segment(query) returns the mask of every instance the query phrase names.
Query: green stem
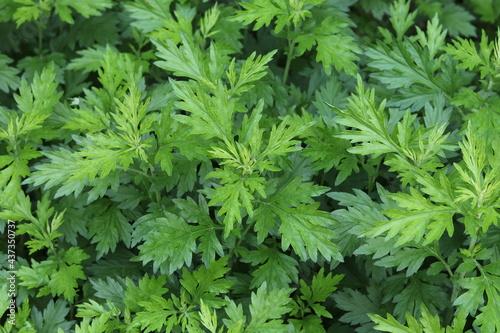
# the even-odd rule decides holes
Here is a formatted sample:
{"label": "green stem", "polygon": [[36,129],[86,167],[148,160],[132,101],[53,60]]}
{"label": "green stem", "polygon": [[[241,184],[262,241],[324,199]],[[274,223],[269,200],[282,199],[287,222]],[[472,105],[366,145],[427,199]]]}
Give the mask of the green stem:
{"label": "green stem", "polygon": [[41,57],[42,54],[42,48],[43,32],[41,24],[39,24],[41,23],[37,24],[38,28],[38,52]]}
{"label": "green stem", "polygon": [[440,252],[437,241],[435,241],[434,244],[434,248],[430,248],[429,246],[424,246],[424,248],[428,251],[433,254],[433,256],[443,263],[445,267],[446,270],[450,276],[450,278],[454,276],[454,274],[451,269],[451,268],[446,261],[442,256],[440,253]]}
{"label": "green stem", "polygon": [[[45,13],[43,10],[36,22],[36,23],[38,30],[38,55],[40,56],[42,55],[43,37],[43,31],[44,29],[43,24],[44,26],[43,21],[45,17],[44,15]],[[42,0],[39,0],[39,8],[41,8],[41,6]]]}
{"label": "green stem", "polygon": [[[477,238],[476,237],[471,235],[471,241],[468,249],[472,255],[477,242]],[[474,228],[476,229],[475,231],[476,235],[477,233],[479,229],[480,228]]]}
{"label": "green stem", "polygon": [[494,84],[493,78],[491,74],[489,74],[488,86],[486,90],[488,91],[492,91]]}
{"label": "green stem", "polygon": [[457,106],[456,108],[462,118],[466,117],[465,116],[465,114],[461,107]]}
{"label": "green stem", "polygon": [[[459,291],[462,289],[455,283],[453,283],[453,288],[451,297],[450,301],[452,305],[458,297]],[[454,312],[455,312],[453,307],[450,307],[447,311],[444,321],[445,324],[451,324],[452,320],[454,316]],[[461,276],[466,274],[462,273],[460,278],[462,278],[463,277]]]}
{"label": "green stem", "polygon": [[[139,170],[134,168],[129,167],[126,171],[134,172],[141,175],[146,178],[150,178],[150,175],[149,175],[141,170]],[[125,170],[123,167],[118,165],[117,167],[116,165],[116,169]]]}
{"label": "green stem", "polygon": [[290,68],[291,62],[292,61],[294,56],[293,57],[295,46],[295,42],[291,39],[289,39],[288,42],[287,58],[285,67],[282,80],[285,85],[287,81]]}
{"label": "green stem", "polygon": [[[290,68],[291,62],[292,61],[294,56],[295,43],[292,38],[288,38],[287,60],[286,62],[285,69],[283,75],[283,79],[282,77],[283,84],[286,84]],[[285,2],[287,9],[288,15],[290,15],[292,11],[292,9],[289,2],[285,0]],[[289,33],[291,29],[288,25],[287,27],[288,33]],[[299,30],[297,26],[295,26],[294,31],[295,31]]]}
{"label": "green stem", "polygon": [[250,230],[251,226],[255,223],[251,222],[253,223],[249,223],[243,232],[240,238],[233,248],[230,249],[228,256],[228,266],[230,267],[232,266],[232,262],[230,262],[231,258],[235,255],[234,254],[235,249],[239,247],[244,239],[249,230]]}
{"label": "green stem", "polygon": [[326,173],[323,169],[323,172],[320,183],[321,186],[324,186],[326,179]]}
{"label": "green stem", "polygon": [[[453,283],[453,288],[451,298],[451,303],[453,304],[458,297],[459,293],[462,288],[455,283]],[[476,237],[471,237],[471,242],[468,249],[471,254],[472,254],[476,245],[477,241]],[[446,323],[451,323],[453,316],[454,312],[452,308],[450,308],[446,317]],[[458,277],[458,281],[459,281],[465,278],[466,272],[462,272]],[[476,262],[475,258],[474,260],[473,258],[474,262]]]}

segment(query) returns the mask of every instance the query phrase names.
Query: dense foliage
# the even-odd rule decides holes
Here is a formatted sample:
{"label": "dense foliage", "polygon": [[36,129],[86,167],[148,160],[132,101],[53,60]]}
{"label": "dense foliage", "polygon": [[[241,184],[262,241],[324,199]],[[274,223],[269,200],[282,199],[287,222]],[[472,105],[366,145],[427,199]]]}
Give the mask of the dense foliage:
{"label": "dense foliage", "polygon": [[499,0],[248,0],[244,1],[158,0],[0,0],[0,230],[2,234],[0,311],[4,318],[0,332],[248,332],[500,332],[500,45],[496,29],[500,17]]}

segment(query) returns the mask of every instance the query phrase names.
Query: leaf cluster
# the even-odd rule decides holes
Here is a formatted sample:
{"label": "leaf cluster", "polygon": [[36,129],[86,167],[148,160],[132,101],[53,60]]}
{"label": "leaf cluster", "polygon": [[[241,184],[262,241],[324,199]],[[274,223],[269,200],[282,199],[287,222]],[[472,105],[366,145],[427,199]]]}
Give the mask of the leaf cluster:
{"label": "leaf cluster", "polygon": [[[500,40],[495,26],[500,8],[495,1],[407,0],[257,0],[212,2],[195,0],[81,1],[55,0],[0,0],[0,125],[0,260],[2,264],[0,294],[1,332],[188,332],[192,333],[325,332],[500,332],[500,97]],[[15,272],[15,290],[5,281]],[[15,301],[15,321],[8,305]]]}

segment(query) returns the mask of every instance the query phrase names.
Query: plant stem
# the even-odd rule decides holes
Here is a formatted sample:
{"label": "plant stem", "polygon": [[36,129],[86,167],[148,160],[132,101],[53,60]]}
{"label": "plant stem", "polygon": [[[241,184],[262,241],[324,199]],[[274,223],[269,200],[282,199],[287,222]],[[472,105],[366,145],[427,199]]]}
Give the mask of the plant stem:
{"label": "plant stem", "polygon": [[[459,295],[460,290],[462,289],[457,283],[453,283],[453,281],[452,280],[453,285],[452,296],[451,294],[451,299],[450,299],[452,304],[455,302]],[[471,254],[473,253],[475,247],[477,242],[477,238],[471,236],[471,242],[468,249]],[[453,308],[450,308],[447,315],[445,321],[446,319],[445,323],[451,323],[453,316]],[[465,278],[466,274],[466,272],[462,272],[458,277],[458,281],[459,281]],[[481,269],[480,265],[479,264],[478,267],[480,271]],[[473,259],[476,263],[477,265],[477,260]],[[478,229],[479,228],[476,228],[476,233]]]}
{"label": "plant stem", "polygon": [[235,255],[234,254],[235,249],[239,247],[244,239],[249,230],[250,230],[251,226],[253,226],[254,222],[250,223],[249,222],[247,226],[245,229],[242,234],[240,238],[233,248],[230,249],[228,256],[228,267],[232,267],[232,262],[230,262],[231,258]]}
{"label": "plant stem", "polygon": [[40,22],[37,24],[38,28],[38,52],[41,57],[42,54],[42,48],[43,32],[41,23]]}
{"label": "plant stem", "polygon": [[492,91],[494,84],[493,78],[491,74],[489,74],[488,86],[486,90],[488,91]]}
{"label": "plant stem", "polygon": [[446,270],[450,276],[451,279],[454,275],[453,270],[452,272],[451,268],[446,261],[442,256],[439,249],[437,241],[435,241],[433,245],[434,245],[434,248],[432,248],[428,246],[424,246],[422,247],[434,255],[433,256],[443,263],[444,266]]}
{"label": "plant stem", "polygon": [[295,47],[295,43],[292,39],[288,39],[287,59],[283,75],[282,82],[284,84],[286,84],[287,81],[291,63],[292,59],[293,61],[293,56]]}
{"label": "plant stem", "polygon": [[[38,30],[38,55],[40,56],[42,55],[43,37],[43,21],[45,17],[44,15],[45,13],[43,10],[36,22],[36,23]],[[42,0],[39,0],[39,8],[43,7],[41,6]]]}
{"label": "plant stem", "polygon": [[[470,242],[468,250],[469,250],[471,254],[472,254],[476,245],[477,241],[477,237],[471,235],[471,242]],[[479,228],[475,228],[475,231],[476,235],[479,230]]]}

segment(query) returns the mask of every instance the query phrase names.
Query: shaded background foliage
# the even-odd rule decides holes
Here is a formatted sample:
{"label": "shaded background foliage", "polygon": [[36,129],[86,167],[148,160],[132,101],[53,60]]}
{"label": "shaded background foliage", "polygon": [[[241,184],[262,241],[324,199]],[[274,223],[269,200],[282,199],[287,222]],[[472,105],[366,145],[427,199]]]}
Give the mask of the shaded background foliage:
{"label": "shaded background foliage", "polygon": [[[4,265],[0,303],[5,319],[2,332],[370,332],[374,330],[393,332],[497,332],[500,328],[500,277],[499,260],[500,156],[498,92],[500,53],[497,31],[500,3],[495,0],[446,1],[326,0],[178,1],[164,0],[134,1],[0,0],[0,216],[3,243],[0,259]],[[9,264],[17,267],[15,325],[7,317]],[[8,220],[16,221],[16,260],[8,256]]]}

